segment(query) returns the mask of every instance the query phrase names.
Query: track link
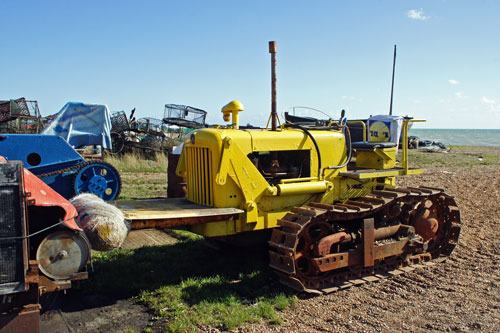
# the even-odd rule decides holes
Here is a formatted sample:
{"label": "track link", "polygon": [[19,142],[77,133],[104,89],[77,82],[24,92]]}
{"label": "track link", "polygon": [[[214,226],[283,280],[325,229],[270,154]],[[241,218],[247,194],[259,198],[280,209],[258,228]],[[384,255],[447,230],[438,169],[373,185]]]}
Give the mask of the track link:
{"label": "track link", "polygon": [[[270,266],[279,277],[282,283],[296,290],[316,294],[323,294],[374,281],[393,275],[398,275],[424,265],[433,265],[432,259],[439,261],[450,255],[457,243],[460,231],[460,214],[454,198],[444,193],[442,189],[427,187],[400,189],[388,189],[381,191],[375,191],[365,196],[348,200],[343,203],[329,204],[311,203],[305,206],[294,208],[277,223],[282,227],[274,229],[269,244]],[[376,255],[373,265],[363,265],[361,231],[344,234],[353,240],[350,248],[321,254],[316,253],[319,241],[339,231],[342,227],[360,225],[364,219],[374,218],[376,224],[382,221],[381,217],[397,220],[400,224],[398,233],[375,242],[374,247]],[[414,225],[420,211],[426,208],[435,215],[438,222],[438,229],[433,238],[425,240],[415,232]]]}
{"label": "track link", "polygon": [[95,161],[91,160],[92,161],[87,161],[83,163],[75,165],[65,168],[46,173],[37,175],[36,176],[41,179],[42,178],[49,177],[55,175],[61,174],[75,170],[75,172],[88,165],[95,163]]}

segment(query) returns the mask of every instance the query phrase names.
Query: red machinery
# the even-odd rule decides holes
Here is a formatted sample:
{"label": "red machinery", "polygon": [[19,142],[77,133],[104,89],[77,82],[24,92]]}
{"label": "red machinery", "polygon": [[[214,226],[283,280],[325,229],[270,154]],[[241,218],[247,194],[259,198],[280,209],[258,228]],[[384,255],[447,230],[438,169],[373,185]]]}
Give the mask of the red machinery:
{"label": "red machinery", "polygon": [[0,332],[38,332],[40,325],[40,309],[39,298],[42,294],[70,288],[72,281],[88,278],[86,266],[90,253],[90,246],[82,230],[74,220],[78,213],[72,205],[29,171],[24,168],[22,163],[18,161],[8,162],[0,155]]}

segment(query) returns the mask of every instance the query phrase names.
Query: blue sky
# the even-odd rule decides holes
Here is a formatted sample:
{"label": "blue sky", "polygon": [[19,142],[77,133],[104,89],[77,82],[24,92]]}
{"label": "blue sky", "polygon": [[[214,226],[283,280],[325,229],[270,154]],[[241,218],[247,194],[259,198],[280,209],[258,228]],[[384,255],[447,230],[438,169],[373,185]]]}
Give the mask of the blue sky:
{"label": "blue sky", "polygon": [[0,1],[0,33],[2,44],[0,55],[0,99],[26,98],[38,100],[42,115],[54,114],[68,101],[107,104],[112,111],[137,109],[136,116],[162,118],[165,103],[186,104],[208,111],[208,123],[222,123],[221,107],[235,98],[244,104],[245,110],[240,116],[240,122],[265,126],[270,110],[270,58],[267,41],[277,40],[278,112],[297,105],[312,107],[338,117],[341,109],[346,109],[349,119],[387,113],[389,108],[393,45],[398,45],[393,113],[428,119],[420,128],[500,128],[500,30],[500,1],[234,1]]}

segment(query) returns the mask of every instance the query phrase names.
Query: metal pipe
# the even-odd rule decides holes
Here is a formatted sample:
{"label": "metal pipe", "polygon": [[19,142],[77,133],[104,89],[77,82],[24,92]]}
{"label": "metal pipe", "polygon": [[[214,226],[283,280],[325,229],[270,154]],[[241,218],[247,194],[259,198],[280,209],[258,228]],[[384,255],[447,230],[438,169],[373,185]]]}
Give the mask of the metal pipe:
{"label": "metal pipe", "polygon": [[[343,243],[347,243],[358,240],[358,234],[349,234],[345,232],[339,232],[327,236],[318,241],[315,250],[317,255],[321,256],[325,256],[331,252],[332,246]],[[393,225],[379,228],[374,230],[374,241],[380,240],[391,237],[399,231],[401,224],[396,224],[398,225]]]}
{"label": "metal pipe", "polygon": [[280,182],[280,183],[285,184],[290,183],[305,182],[314,181],[320,179],[317,177],[305,177],[303,178],[294,178],[282,179]]}
{"label": "metal pipe", "polygon": [[276,83],[276,55],[277,49],[275,41],[269,41],[269,53],[271,53],[271,95],[272,99],[271,104],[271,130],[276,132],[277,128],[277,105],[276,98],[277,94]]}
{"label": "metal pipe", "polygon": [[325,256],[329,254],[333,245],[338,244],[342,242],[351,242],[353,237],[345,232],[337,232],[339,233],[332,234],[325,237],[320,240],[316,248],[316,252],[315,254],[319,256]]}
{"label": "metal pipe", "polygon": [[387,238],[388,238],[394,235],[399,231],[401,224],[396,224],[398,225],[393,225],[379,228],[374,230],[374,239],[377,240],[381,240]]}
{"label": "metal pipe", "polygon": [[277,195],[281,196],[294,195],[303,194],[322,193],[326,191],[328,186],[327,182],[321,181],[315,182],[294,183],[282,184],[277,184],[276,186],[278,189]]}
{"label": "metal pipe", "polygon": [[363,129],[363,141],[365,142],[367,141],[367,137],[366,124],[364,121],[358,120],[347,120],[347,124],[361,124]]}

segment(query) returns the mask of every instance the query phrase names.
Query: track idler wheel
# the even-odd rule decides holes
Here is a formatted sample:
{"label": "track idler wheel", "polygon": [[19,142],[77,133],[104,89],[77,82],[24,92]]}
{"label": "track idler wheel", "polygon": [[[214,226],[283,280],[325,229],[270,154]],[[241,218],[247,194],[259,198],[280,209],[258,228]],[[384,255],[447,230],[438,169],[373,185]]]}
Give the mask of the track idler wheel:
{"label": "track idler wheel", "polygon": [[422,237],[424,241],[432,239],[436,236],[439,227],[439,223],[435,213],[432,208],[433,204],[431,200],[426,200],[421,203],[414,215],[413,221],[413,225],[416,233]]}
{"label": "track idler wheel", "polygon": [[316,255],[318,242],[327,236],[332,234],[334,231],[330,224],[322,221],[313,221],[304,227],[298,235],[298,242],[294,252],[294,258],[298,276],[302,276],[305,278],[315,277],[322,274],[317,271],[312,260]]}
{"label": "track idler wheel", "polygon": [[460,231],[460,213],[454,198],[441,192],[440,194],[428,196],[419,203],[415,211],[411,214],[410,225],[414,226],[416,234],[420,235],[426,243],[428,242],[428,251],[434,259],[440,255],[449,256],[457,244]]}

